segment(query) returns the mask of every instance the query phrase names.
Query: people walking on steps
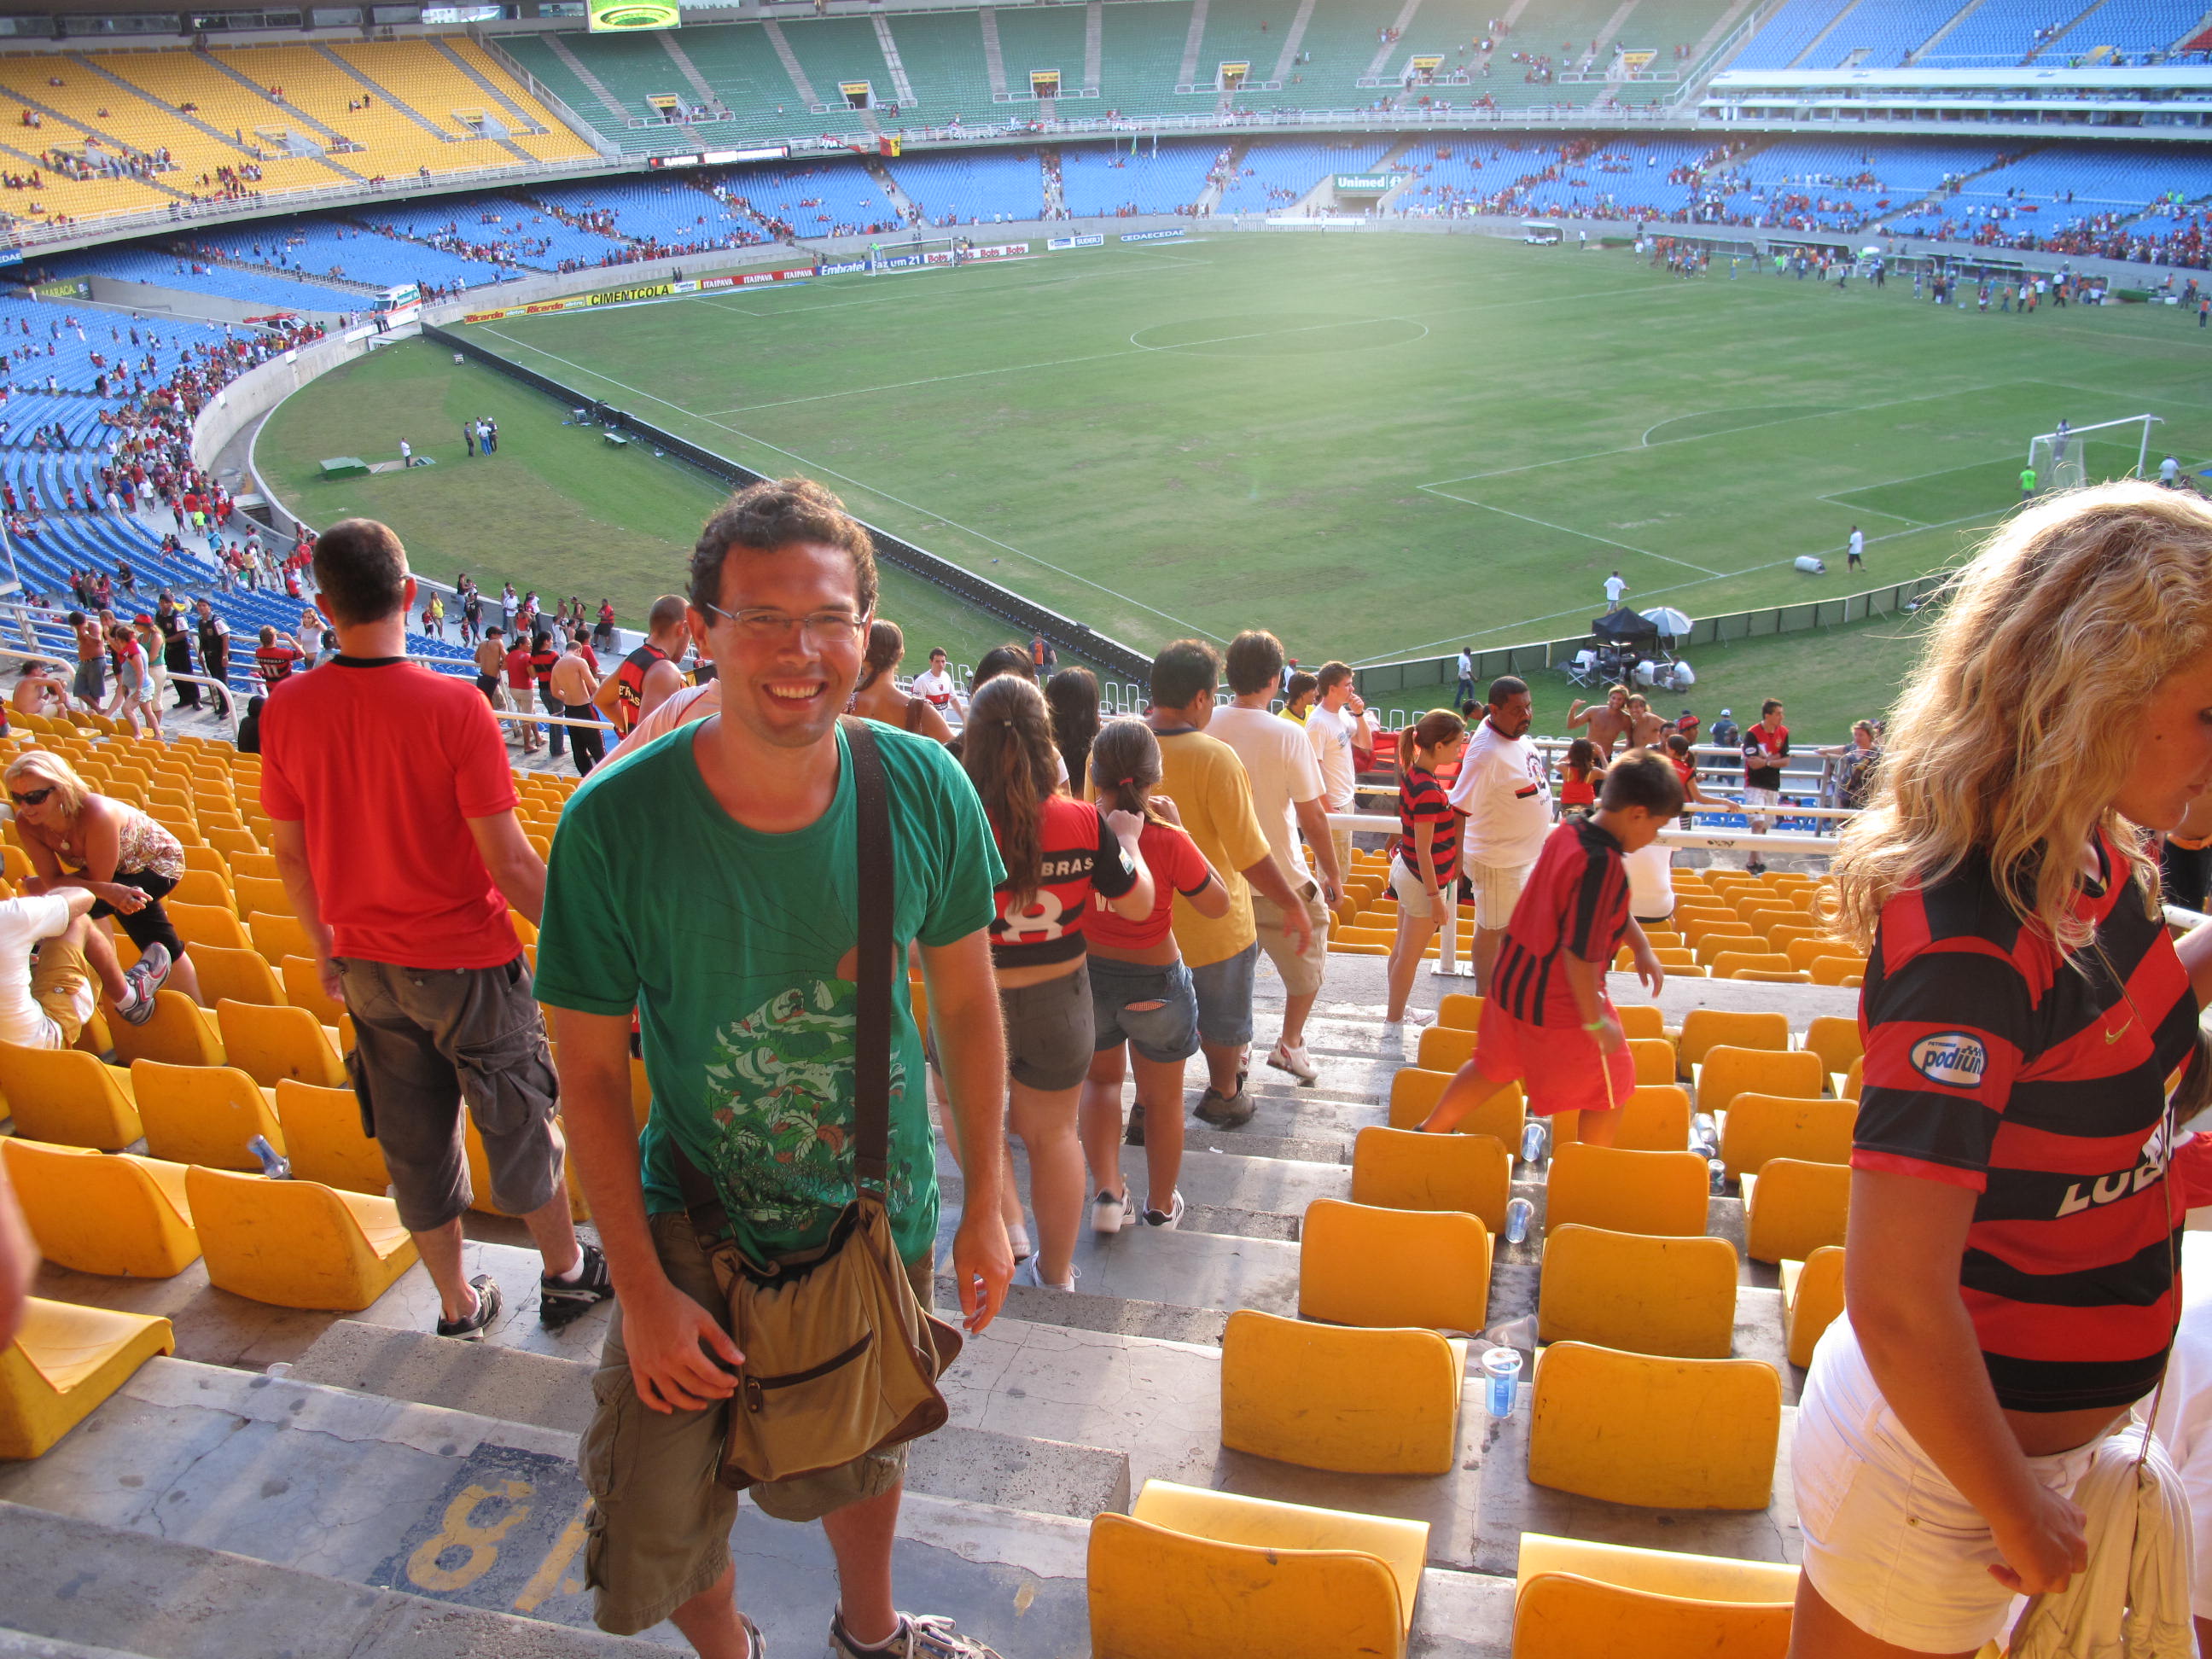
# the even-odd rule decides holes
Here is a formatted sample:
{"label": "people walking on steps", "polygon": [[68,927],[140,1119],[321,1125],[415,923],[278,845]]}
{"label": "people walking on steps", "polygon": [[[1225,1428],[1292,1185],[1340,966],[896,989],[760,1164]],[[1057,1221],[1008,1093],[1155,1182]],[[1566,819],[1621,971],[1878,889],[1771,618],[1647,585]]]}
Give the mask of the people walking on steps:
{"label": "people walking on steps", "polygon": [[1390,890],[1398,902],[1397,923],[1387,969],[1386,1035],[1402,1036],[1407,1002],[1424,951],[1445,917],[1445,898],[1458,874],[1459,825],[1437,771],[1459,760],[1467,744],[1467,728],[1461,716],[1449,710],[1431,710],[1398,733],[1399,814],[1402,831],[1391,866]]}
{"label": "people walking on steps", "polygon": [[[1489,995],[1491,972],[1503,942],[1505,927],[1553,823],[1549,759],[1527,738],[1534,717],[1531,696],[1525,681],[1507,675],[1491,683],[1485,714],[1472,732],[1449,793],[1449,805],[1462,817],[1460,857],[1475,898],[1475,928],[1471,954],[1476,994]],[[1623,733],[1631,730],[1626,690],[1621,689],[1618,716]],[[1604,757],[1609,754],[1609,738],[1599,735],[1594,717],[1591,734]]]}
{"label": "people walking on steps", "polygon": [[1086,1188],[1079,1122],[1080,1092],[1093,1053],[1092,994],[1086,969],[1085,932],[1096,896],[1127,920],[1148,916],[1154,907],[1154,884],[1137,850],[1144,819],[1055,792],[1058,757],[1042,695],[1026,678],[1010,675],[994,679],[975,694],[964,729],[962,763],[982,804],[1006,874],[994,888],[997,915],[990,925],[992,961],[1006,1036],[1012,1130],[1027,1149],[1036,1251],[1020,1267],[1020,1282],[1073,1290],[1076,1275],[1073,1255]]}
{"label": "people walking on steps", "polygon": [[1228,890],[1176,818],[1174,801],[1157,793],[1163,775],[1158,742],[1142,720],[1120,719],[1105,724],[1092,744],[1089,767],[1095,799],[1102,811],[1142,818],[1137,849],[1153,883],[1152,908],[1134,920],[1112,906],[1093,908],[1085,927],[1092,1010],[1093,1051],[1081,1093],[1081,1139],[1094,1193],[1091,1222],[1096,1233],[1115,1234],[1140,1218],[1121,1173],[1121,1157],[1124,1125],[1121,1093],[1125,1072],[1134,1073],[1135,1109],[1145,1114],[1147,1185],[1140,1219],[1152,1228],[1176,1227],[1185,1207],[1177,1186],[1184,1145],[1182,1111],[1184,1063],[1199,1051],[1198,1008],[1191,976],[1173,937],[1171,924],[1177,894],[1200,916],[1218,920],[1229,910]]}

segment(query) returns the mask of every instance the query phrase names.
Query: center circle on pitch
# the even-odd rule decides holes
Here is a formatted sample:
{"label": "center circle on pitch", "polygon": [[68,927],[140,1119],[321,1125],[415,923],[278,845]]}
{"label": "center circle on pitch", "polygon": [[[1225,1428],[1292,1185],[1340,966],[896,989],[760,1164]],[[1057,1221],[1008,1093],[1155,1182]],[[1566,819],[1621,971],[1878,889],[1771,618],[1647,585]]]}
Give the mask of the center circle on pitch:
{"label": "center circle on pitch", "polygon": [[1348,317],[1329,313],[1246,313],[1156,324],[1138,331],[1130,338],[1139,348],[1212,356],[1266,357],[1356,352],[1409,343],[1427,335],[1426,325],[1407,319]]}

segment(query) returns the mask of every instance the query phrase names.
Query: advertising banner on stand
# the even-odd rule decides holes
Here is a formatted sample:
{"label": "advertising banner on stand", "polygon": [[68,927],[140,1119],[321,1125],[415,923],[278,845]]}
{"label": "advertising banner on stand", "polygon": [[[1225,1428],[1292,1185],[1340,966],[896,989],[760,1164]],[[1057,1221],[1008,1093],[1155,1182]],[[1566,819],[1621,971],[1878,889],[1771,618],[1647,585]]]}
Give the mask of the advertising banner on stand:
{"label": "advertising banner on stand", "polygon": [[1119,235],[1118,240],[1123,243],[1134,243],[1180,239],[1185,236],[1186,231],[1180,228],[1122,234]]}
{"label": "advertising banner on stand", "polygon": [[1084,247],[1103,246],[1105,240],[1103,234],[1091,234],[1048,239],[1047,246],[1049,250],[1059,251]]}

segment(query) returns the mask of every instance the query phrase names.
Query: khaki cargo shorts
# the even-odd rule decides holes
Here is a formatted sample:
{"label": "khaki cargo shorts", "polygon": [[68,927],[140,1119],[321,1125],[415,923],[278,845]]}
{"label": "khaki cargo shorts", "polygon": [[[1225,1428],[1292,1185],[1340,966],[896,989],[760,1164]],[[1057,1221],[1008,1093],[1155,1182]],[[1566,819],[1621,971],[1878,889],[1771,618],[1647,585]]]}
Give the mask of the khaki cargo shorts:
{"label": "khaki cargo shorts", "polygon": [[1322,988],[1330,913],[1316,881],[1309,878],[1295,884],[1312,933],[1303,951],[1295,946],[1284,929],[1282,908],[1255,888],[1250,897],[1257,942],[1276,968],[1288,995],[1314,995]]}
{"label": "khaki cargo shorts", "polygon": [[[715,1583],[730,1563],[728,1540],[739,1496],[715,1479],[726,1431],[726,1404],[694,1412],[657,1413],[636,1395],[623,1340],[623,1310],[617,1302],[593,1383],[596,1413],[583,1438],[579,1462],[593,1504],[587,1522],[585,1579],[595,1593],[594,1620],[601,1629],[617,1635],[637,1635]],[[902,1443],[815,1474],[749,1487],[762,1511],[781,1521],[807,1522],[895,1488],[904,1478],[907,1447]],[[726,1329],[726,1305],[687,1214],[672,1212],[648,1218],[661,1263],[675,1287],[707,1308]],[[933,1266],[926,1261],[906,1267],[909,1279],[925,1309],[933,1305]]]}

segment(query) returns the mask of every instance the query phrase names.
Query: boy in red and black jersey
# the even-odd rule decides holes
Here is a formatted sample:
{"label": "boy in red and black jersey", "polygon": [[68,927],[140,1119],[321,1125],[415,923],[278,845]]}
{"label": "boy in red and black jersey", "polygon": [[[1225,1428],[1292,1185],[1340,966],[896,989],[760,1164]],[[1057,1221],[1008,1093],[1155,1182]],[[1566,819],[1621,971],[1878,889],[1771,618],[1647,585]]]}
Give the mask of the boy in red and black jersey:
{"label": "boy in red and black jersey", "polygon": [[[2162,1370],[2174,1318],[2164,1082],[2191,1052],[2197,1008],[2186,973],[2109,839],[2099,836],[2101,878],[2079,901],[2076,915],[2096,929],[2094,945],[2066,968],[2049,937],[2019,922],[1978,857],[1939,884],[1900,893],[1885,904],[1865,979],[1861,1016],[1865,1058],[1852,1165],[1962,1187],[1978,1194],[1960,1270],[1960,1287],[2000,1407],[2031,1413],[2125,1406],[2151,1391]],[[2174,1194],[2170,1215],[2179,1228],[2188,1200]]]}
{"label": "boy in red and black jersey", "polygon": [[1630,911],[1624,854],[1648,847],[1682,807],[1683,787],[1674,768],[1654,751],[1636,750],[1608,769],[1595,813],[1560,824],[1549,835],[1508,923],[1482,1013],[1475,1052],[1444,1090],[1420,1130],[1445,1133],[1511,1082],[1523,1084],[1530,1111],[1542,1116],[1578,1111],[1580,1139],[1610,1146],[1617,1131],[1619,1111],[1635,1087],[1633,1062],[1606,989],[1606,972],[1619,946],[1626,942],[1646,987],[1656,995],[1664,974]]}
{"label": "boy in red and black jersey", "polygon": [[[555,648],[552,634],[541,630],[534,635],[529,659],[532,680],[539,703],[550,715],[566,716],[566,707],[552,694],[550,679],[553,668],[560,659],[560,652]],[[547,728],[550,737],[550,756],[556,760],[565,754],[565,726],[549,722]]]}

